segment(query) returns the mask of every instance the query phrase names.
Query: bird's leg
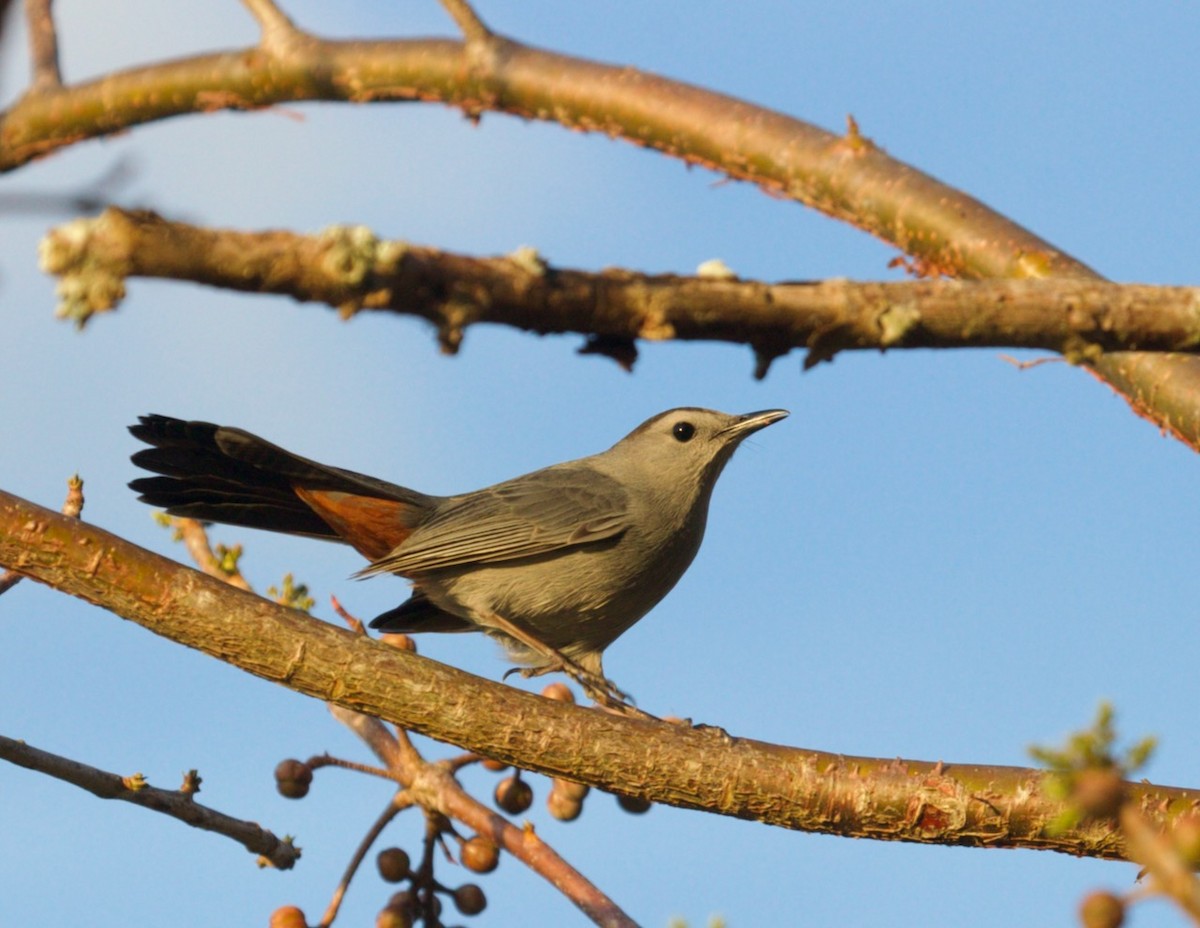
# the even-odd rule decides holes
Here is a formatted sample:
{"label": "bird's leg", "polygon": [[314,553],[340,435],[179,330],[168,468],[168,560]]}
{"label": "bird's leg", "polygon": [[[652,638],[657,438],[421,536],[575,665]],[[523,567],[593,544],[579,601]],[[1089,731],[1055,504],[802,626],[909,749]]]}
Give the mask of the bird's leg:
{"label": "bird's leg", "polygon": [[602,675],[591,672],[557,649],[547,644],[525,629],[493,612],[488,612],[485,625],[502,632],[536,653],[546,658],[549,663],[545,666],[537,668],[512,668],[505,676],[515,672],[529,678],[553,672],[562,672],[576,681],[595,702],[605,708],[616,712],[646,719],[656,718],[631,705],[631,697]]}

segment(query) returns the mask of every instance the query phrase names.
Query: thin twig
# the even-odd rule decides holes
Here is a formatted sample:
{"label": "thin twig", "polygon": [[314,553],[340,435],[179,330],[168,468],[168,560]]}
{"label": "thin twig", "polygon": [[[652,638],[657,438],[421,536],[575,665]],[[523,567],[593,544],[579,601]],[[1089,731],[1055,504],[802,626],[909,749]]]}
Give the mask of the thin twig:
{"label": "thin twig", "polygon": [[273,24],[282,23],[290,24],[290,20],[272,0],[243,0],[244,4],[254,18],[264,30],[268,28]]}
{"label": "thin twig", "polygon": [[[634,922],[607,896],[529,830],[520,830],[466,792],[452,773],[461,765],[451,761],[428,762],[421,757],[403,730],[394,738],[381,721],[370,716],[330,705],[333,715],[358,735],[392,770],[396,779],[407,787],[406,794],[430,813],[460,821],[511,853],[548,881],[600,925],[633,926]],[[431,866],[431,840],[428,835],[422,867]],[[436,818],[429,818],[429,827],[433,828]]]}
{"label": "thin twig", "polygon": [[260,44],[263,49],[278,56],[285,56],[296,47],[297,40],[308,38],[290,19],[272,0],[243,0],[244,4],[260,26],[261,34]]}
{"label": "thin twig", "polygon": [[410,781],[401,769],[403,761],[397,739],[379,719],[329,702],[327,706],[334,718],[355,733],[394,775],[397,781],[406,786]]}
{"label": "thin twig", "polygon": [[558,889],[597,924],[617,928],[636,928],[636,923],[611,899],[536,835],[531,825],[519,828],[466,792],[457,781],[446,764],[427,764],[413,790],[415,795],[436,797],[436,808],[446,817],[460,822],[511,854]]}
{"label": "thin twig", "polygon": [[62,83],[55,26],[51,9],[52,0],[25,0],[25,7],[29,36],[32,73],[32,86],[34,93],[61,88]]}
{"label": "thin twig", "polygon": [[325,753],[308,759],[305,763],[312,769],[317,769],[323,767],[336,767],[390,780],[395,780],[396,778],[391,770],[347,760]]}
{"label": "thin twig", "polygon": [[999,359],[1013,366],[1020,371],[1028,370],[1046,364],[1064,361],[1061,357],[1047,357],[1021,361],[1006,354],[1000,354]]}
{"label": "thin twig", "polygon": [[351,631],[361,635],[366,635],[366,626],[362,621],[345,609],[335,595],[330,596],[331,605],[335,612],[347,625]]}
{"label": "thin twig", "polygon": [[482,41],[492,37],[492,32],[467,0],[440,0],[443,6],[454,20],[468,42]]}
{"label": "thin twig", "polygon": [[413,799],[402,789],[394,795],[387,806],[365,835],[348,865],[319,924],[319,928],[328,928],[334,921],[346,892],[354,876],[371,847],[385,828],[399,812],[413,805]]}
{"label": "thin twig", "polygon": [[163,789],[149,786],[131,787],[131,779],[32,747],[23,742],[0,735],[0,758],[20,766],[46,774],[79,787],[103,799],[118,799],[173,817],[189,825],[229,837],[259,856],[260,862],[281,869],[290,869],[300,857],[300,850],[288,839],[281,840],[272,833],[254,823],[237,819],[195,802],[191,793]]}
{"label": "thin twig", "polygon": [[237,588],[252,592],[252,588],[235,564],[230,564],[215,554],[209,540],[207,531],[202,523],[194,519],[184,517],[168,516],[167,520],[185,546],[189,554],[200,570]]}

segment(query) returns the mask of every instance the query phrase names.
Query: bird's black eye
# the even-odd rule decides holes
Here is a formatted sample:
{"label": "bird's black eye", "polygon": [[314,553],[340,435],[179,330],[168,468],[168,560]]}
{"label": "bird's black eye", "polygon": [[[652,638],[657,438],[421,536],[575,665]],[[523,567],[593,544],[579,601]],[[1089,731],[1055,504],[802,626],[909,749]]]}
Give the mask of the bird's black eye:
{"label": "bird's black eye", "polygon": [[685,421],[680,421],[675,424],[672,429],[672,435],[680,442],[687,442],[695,435],[695,428],[692,423]]}

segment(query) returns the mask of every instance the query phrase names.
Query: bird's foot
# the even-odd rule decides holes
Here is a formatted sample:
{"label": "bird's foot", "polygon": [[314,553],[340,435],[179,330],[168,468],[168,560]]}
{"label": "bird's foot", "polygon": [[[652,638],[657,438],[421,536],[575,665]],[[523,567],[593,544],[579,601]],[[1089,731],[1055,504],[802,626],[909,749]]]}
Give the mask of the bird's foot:
{"label": "bird's foot", "polygon": [[658,721],[656,717],[637,708],[632,697],[604,676],[587,670],[564,655],[558,654],[554,662],[539,667],[513,668],[506,673],[505,677],[513,673],[518,673],[526,679],[554,672],[561,672],[573,679],[600,708],[606,711],[635,718]]}

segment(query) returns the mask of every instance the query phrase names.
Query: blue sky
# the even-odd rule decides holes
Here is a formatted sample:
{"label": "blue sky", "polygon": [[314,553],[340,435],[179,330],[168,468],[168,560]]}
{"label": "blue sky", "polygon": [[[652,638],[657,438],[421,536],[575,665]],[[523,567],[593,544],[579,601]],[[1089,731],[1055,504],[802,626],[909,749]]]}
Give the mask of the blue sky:
{"label": "blue sky", "polygon": [[[1112,699],[1123,732],[1162,740],[1147,777],[1182,787],[1200,782],[1195,584],[1196,455],[1134,417],[1110,390],[1061,362],[1019,372],[995,351],[845,355],[802,375],[798,353],[755,382],[748,348],[646,344],[632,377],[602,358],[575,356],[580,339],[471,328],[458,358],[443,358],[424,323],[363,315],[346,325],[326,308],[135,280],[124,308],[80,334],[53,319],[53,283],[35,269],[36,241],[56,217],[12,215],[0,222],[0,309],[5,350],[0,373],[0,488],[57,507],[72,471],[87,480],[87,519],[153,549],[184,557],[123,485],[135,475],[126,425],[146,411],[238,424],[304,454],[436,493],[463,491],[608,446],[649,415],[678,404],[793,413],[739,450],[716,489],[705,547],[677,590],[605,654],[608,673],[653,713],[687,715],[744,736],[835,752],[1022,765],[1029,743],[1059,741]],[[563,3],[484,0],[479,10],[495,28],[536,45],[687,79],[840,130],[848,113],[889,153],[970,192],[1115,280],[1194,284],[1198,261],[1194,42],[1200,10],[1187,4],[1013,4]],[[1,179],[0,192],[71,189],[129,157],[137,173],[119,200],[214,226],[312,231],[343,221],[418,243],[488,255],[532,244],[556,265],[686,273],[717,256],[745,277],[895,279],[889,247],[810,211],[622,143],[488,114],[478,128],[441,106],[309,106],[178,119],[72,149]],[[330,751],[365,760],[365,751],[315,702],[173,645],[95,609],[25,582],[0,600],[0,731],[46,749],[173,788],[184,769],[199,767],[207,803],[297,837],[305,856],[293,873],[263,873],[232,843],[8,766],[0,766],[0,924],[262,924],[278,904],[297,903],[316,920],[358,839],[389,797],[386,785],[329,770],[299,804],[276,796],[270,774],[278,759]],[[1135,868],[1028,851],[983,851],[853,842],[661,808],[634,819],[597,795],[570,826],[548,819],[541,780],[531,817],[540,833],[646,926],[722,914],[733,924],[1073,924],[1076,903],[1092,887],[1130,888]],[[67,79],[168,56],[253,43],[253,22],[236,3],[58,2]],[[365,617],[396,604],[406,591],[398,579],[354,583],[355,552],[308,541],[226,529],[215,538],[246,543],[245,572],[262,589],[290,570],[313,587],[325,618],[329,593]],[[325,4],[291,3],[299,24],[331,36],[453,34],[434,2]],[[571,907],[510,859],[482,882],[492,902],[480,925],[583,924]],[[506,668],[493,644],[478,637],[422,639],[422,653],[494,679]],[[389,891],[370,873],[350,890],[344,924],[368,924]],[[3,91],[9,99],[24,81],[25,55],[14,29],[3,52]],[[1182,923],[1164,903],[1138,909],[1139,927]],[[416,852],[420,824],[401,818],[390,839]]]}

